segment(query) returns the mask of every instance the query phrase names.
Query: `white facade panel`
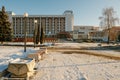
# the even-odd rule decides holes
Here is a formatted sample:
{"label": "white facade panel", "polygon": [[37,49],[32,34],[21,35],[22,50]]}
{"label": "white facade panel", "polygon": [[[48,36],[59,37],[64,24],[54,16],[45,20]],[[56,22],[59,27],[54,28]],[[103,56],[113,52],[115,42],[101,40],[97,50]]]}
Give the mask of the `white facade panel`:
{"label": "white facade panel", "polygon": [[65,22],[66,22],[65,29],[67,31],[73,31],[74,19],[73,12],[71,11],[65,11],[64,14],[66,18],[64,19],[66,19]]}

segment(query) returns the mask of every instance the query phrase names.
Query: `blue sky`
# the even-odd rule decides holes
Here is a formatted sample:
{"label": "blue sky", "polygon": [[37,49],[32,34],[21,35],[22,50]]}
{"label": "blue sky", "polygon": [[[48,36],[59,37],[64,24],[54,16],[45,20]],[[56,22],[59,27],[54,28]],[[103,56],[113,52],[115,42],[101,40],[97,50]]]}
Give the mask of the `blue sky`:
{"label": "blue sky", "polygon": [[15,12],[17,14],[24,14],[26,12],[29,14],[34,14],[47,15],[51,14],[49,15],[60,14],[64,14],[62,13],[66,10],[73,10],[74,14],[74,25],[93,25],[98,26],[100,21],[99,22],[98,16],[99,18],[102,14],[103,7],[104,8],[109,7],[113,7],[115,11],[116,11],[119,18],[120,18],[120,0],[0,0],[0,9],[3,6],[5,6],[6,10]]}

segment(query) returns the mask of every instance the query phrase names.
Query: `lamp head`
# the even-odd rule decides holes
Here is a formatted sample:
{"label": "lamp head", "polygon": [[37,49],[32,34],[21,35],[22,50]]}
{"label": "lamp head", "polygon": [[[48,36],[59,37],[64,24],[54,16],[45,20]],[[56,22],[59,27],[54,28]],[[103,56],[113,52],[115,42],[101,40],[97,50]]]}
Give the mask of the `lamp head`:
{"label": "lamp head", "polygon": [[34,20],[34,23],[37,23],[37,20]]}
{"label": "lamp head", "polygon": [[28,17],[28,13],[24,13],[24,17]]}

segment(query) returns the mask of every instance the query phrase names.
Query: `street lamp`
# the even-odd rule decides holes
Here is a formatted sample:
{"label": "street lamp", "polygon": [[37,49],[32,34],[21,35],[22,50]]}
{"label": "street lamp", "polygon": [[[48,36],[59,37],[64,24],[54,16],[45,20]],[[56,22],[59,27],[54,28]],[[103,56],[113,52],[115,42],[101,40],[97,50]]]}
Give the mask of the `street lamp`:
{"label": "street lamp", "polygon": [[50,39],[51,35],[51,32],[49,31],[48,36]]}
{"label": "street lamp", "polygon": [[26,25],[27,21],[28,13],[24,13],[24,20],[25,18],[24,24],[25,22],[24,31],[24,52],[26,52],[26,40],[27,30],[26,32],[27,23]]}
{"label": "street lamp", "polygon": [[35,25],[34,28],[34,49],[36,45],[36,41],[37,31],[36,23],[37,25],[37,20],[34,20]]}

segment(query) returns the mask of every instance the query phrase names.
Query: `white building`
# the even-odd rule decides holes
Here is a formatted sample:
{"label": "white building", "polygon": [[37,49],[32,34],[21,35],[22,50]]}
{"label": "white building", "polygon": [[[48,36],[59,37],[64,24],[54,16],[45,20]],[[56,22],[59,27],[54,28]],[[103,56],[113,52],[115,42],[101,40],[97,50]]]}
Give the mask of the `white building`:
{"label": "white building", "polygon": [[73,39],[80,39],[81,40],[86,39],[90,39],[89,33],[92,32],[98,31],[99,29],[99,27],[93,26],[74,26],[73,37]]}
{"label": "white building", "polygon": [[[69,10],[67,10],[61,15],[28,15],[27,20],[25,23],[25,19],[23,15],[16,15],[11,12],[8,12],[10,18],[10,22],[11,20],[13,30],[14,38],[23,38],[24,36],[24,32],[25,24],[26,22],[27,30],[27,35],[30,39],[31,38],[33,37],[33,33],[35,28],[35,26],[39,24],[41,28],[42,25],[45,33],[45,35],[53,35],[53,36],[60,32],[71,31],[73,31],[74,18],[73,11]],[[36,25],[35,22],[33,21],[37,20],[37,21]]]}

